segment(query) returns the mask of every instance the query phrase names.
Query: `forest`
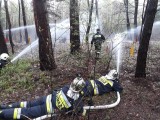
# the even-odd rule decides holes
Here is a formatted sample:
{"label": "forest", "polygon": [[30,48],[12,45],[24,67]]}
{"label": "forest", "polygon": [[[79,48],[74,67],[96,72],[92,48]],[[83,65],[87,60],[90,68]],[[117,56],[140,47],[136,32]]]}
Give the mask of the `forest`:
{"label": "forest", "polygon": [[160,104],[159,100],[160,96],[160,53],[160,0],[0,0],[0,119],[8,120],[13,119],[19,119],[40,120],[44,119],[63,120],[63,119],[70,120],[160,120]]}

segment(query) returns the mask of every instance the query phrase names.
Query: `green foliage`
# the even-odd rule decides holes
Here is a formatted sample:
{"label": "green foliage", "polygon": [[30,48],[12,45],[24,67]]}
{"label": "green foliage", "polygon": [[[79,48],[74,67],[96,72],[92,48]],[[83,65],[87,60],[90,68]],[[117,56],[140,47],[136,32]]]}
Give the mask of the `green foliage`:
{"label": "green foliage", "polygon": [[34,85],[32,78],[32,73],[33,72],[29,71],[31,65],[29,61],[19,61],[15,64],[9,63],[11,64],[9,64],[4,68],[0,71],[0,90],[9,93],[7,92],[11,93],[9,92],[14,92],[14,90],[19,89],[25,89],[32,88]]}

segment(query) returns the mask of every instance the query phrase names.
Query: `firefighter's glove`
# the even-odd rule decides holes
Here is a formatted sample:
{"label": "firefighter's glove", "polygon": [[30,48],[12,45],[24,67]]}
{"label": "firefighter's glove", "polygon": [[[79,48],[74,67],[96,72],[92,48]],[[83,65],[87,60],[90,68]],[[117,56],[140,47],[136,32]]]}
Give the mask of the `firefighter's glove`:
{"label": "firefighter's glove", "polygon": [[122,92],[123,89],[119,82],[115,80],[113,84],[113,90],[117,92]]}

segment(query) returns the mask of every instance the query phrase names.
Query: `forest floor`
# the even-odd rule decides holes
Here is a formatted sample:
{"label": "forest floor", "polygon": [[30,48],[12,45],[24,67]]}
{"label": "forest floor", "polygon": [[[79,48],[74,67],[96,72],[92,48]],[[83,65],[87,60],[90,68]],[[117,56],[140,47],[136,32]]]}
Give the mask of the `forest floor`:
{"label": "forest floor", "polygon": [[[129,50],[132,43],[124,43],[122,51],[123,51],[121,60],[120,69],[120,82],[123,88],[121,95],[121,100],[118,106],[111,109],[90,111],[86,117],[80,117],[80,119],[88,120],[86,119],[95,120],[160,120],[160,75],[160,43],[157,41],[151,41],[149,48],[147,62],[147,75],[146,79],[142,79],[134,78],[138,45],[138,43],[136,44],[136,48],[134,56],[132,57],[129,56]],[[39,70],[39,65],[38,61],[31,61],[31,64],[29,64],[24,72],[8,75],[8,79],[12,79],[11,83],[7,86],[0,87],[1,93],[0,99],[1,103],[9,103],[17,101],[27,100],[31,100],[50,93],[54,89],[62,87],[63,85],[70,84],[75,77],[76,73],[80,73],[86,80],[94,78],[94,57],[90,56],[90,60],[88,61],[86,52],[82,52],[76,56],[69,55],[68,52],[60,51],[56,57],[57,68],[51,72],[43,72]],[[101,75],[105,75],[108,71],[108,55],[106,47],[104,50],[106,53],[102,55],[101,59],[98,60],[96,66],[96,72],[95,77],[97,78],[101,76]],[[97,96],[93,97],[93,101],[95,105],[103,104],[108,104],[112,103],[116,100],[116,96],[115,92],[114,92],[101,96]],[[23,86],[16,87],[18,86],[16,84],[13,88],[13,84],[15,84],[19,73],[19,79],[23,79],[24,83],[20,82]],[[112,60],[109,69],[116,69],[114,60]],[[67,119],[67,116],[60,115],[62,116],[55,118],[60,120]],[[30,77],[24,80],[24,76],[26,76],[29,75]],[[68,117],[68,119],[72,120],[72,118]]]}

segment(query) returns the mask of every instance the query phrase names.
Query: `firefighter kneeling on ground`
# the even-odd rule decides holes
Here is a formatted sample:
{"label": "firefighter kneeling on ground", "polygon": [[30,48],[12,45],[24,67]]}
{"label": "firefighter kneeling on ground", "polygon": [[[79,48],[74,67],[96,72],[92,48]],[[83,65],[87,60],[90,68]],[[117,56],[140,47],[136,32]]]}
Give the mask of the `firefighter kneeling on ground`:
{"label": "firefighter kneeling on ground", "polygon": [[29,101],[19,102],[8,105],[0,105],[0,119],[7,119],[5,120],[12,119],[22,119],[31,118],[31,119],[39,117],[45,115],[49,114],[54,113],[59,110],[66,113],[66,112],[74,110],[75,113],[75,108],[79,113],[82,109],[83,112],[83,108],[81,101],[81,96],[80,92],[85,85],[85,81],[80,77],[78,77],[74,79],[70,86],[65,86],[60,89],[62,90],[53,91],[53,93],[47,96],[45,96],[33,101]]}
{"label": "firefighter kneeling on ground", "polygon": [[6,64],[8,64],[8,60],[9,56],[7,53],[2,53],[0,56],[0,69],[3,69],[1,68],[5,67]]}
{"label": "firefighter kneeling on ground", "polygon": [[82,92],[83,95],[86,96],[102,95],[106,93],[108,93],[112,91],[116,91],[121,92],[122,90],[123,89],[118,81],[118,72],[115,70],[111,70],[109,73],[104,76],[101,76],[99,79],[95,80],[91,80],[85,81],[86,85],[83,89]]}

